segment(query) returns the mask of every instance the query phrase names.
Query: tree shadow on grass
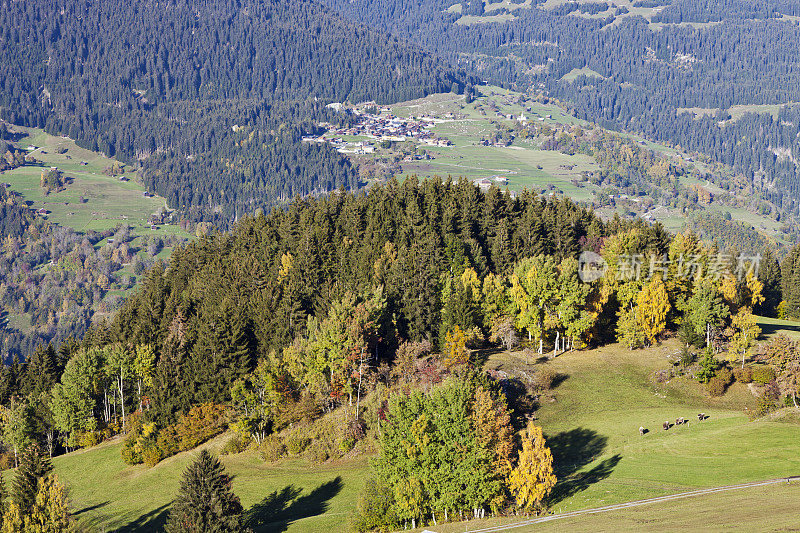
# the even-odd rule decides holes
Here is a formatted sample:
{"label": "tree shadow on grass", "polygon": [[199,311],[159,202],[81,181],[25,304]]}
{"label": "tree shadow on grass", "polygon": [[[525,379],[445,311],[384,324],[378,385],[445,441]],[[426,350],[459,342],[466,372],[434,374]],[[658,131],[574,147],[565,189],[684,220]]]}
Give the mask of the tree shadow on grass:
{"label": "tree shadow on grass", "polygon": [[570,377],[569,374],[561,373],[557,373],[551,384],[550,388],[551,390],[556,388],[561,384],[567,379]]}
{"label": "tree shadow on grass", "polygon": [[587,472],[577,472],[582,468],[594,461],[596,457],[602,453],[607,443],[607,437],[600,435],[594,430],[583,428],[577,428],[546,438],[547,443],[553,455],[554,472],[559,480],[547,500],[551,505],[584,490],[590,485],[603,479],[608,476],[621,459],[621,455],[616,455],[603,461]]}
{"label": "tree shadow on grass", "polygon": [[800,323],[796,324],[788,324],[784,325],[780,324],[774,324],[760,323],[759,326],[761,329],[761,334],[758,339],[766,339],[780,331],[787,332],[800,332]]}
{"label": "tree shadow on grass", "polygon": [[594,430],[579,427],[547,437],[546,442],[552,453],[555,472],[559,478],[565,478],[591,462],[606,448],[607,437],[600,435]]}
{"label": "tree shadow on grass", "polygon": [[106,501],[101,503],[90,506],[85,507],[76,511],[71,514],[74,516],[78,516],[84,513],[98,509],[106,506],[109,502],[110,501]]}
{"label": "tree shadow on grass", "polygon": [[137,519],[126,525],[117,529],[113,530],[113,533],[149,533],[155,531],[162,531],[167,519],[171,502],[141,516]]}
{"label": "tree shadow on grass", "polygon": [[499,347],[491,347],[489,348],[481,348],[472,350],[470,354],[470,358],[473,363],[476,367],[481,368],[485,365],[491,355],[503,352],[503,348]]}
{"label": "tree shadow on grass", "polygon": [[573,474],[568,477],[559,480],[548,498],[548,504],[552,505],[583,491],[593,484],[598,482],[608,477],[621,459],[621,455],[617,454],[604,460],[588,471]]}
{"label": "tree shadow on grass", "polygon": [[327,511],[329,504],[329,500],[336,496],[341,490],[343,485],[341,477],[337,476],[336,478],[319,486],[304,496],[300,496],[302,490],[297,488],[293,485],[288,485],[279,491],[275,491],[251,508],[247,514],[247,525],[256,532],[278,532],[285,531],[290,523],[303,518],[320,515]]}

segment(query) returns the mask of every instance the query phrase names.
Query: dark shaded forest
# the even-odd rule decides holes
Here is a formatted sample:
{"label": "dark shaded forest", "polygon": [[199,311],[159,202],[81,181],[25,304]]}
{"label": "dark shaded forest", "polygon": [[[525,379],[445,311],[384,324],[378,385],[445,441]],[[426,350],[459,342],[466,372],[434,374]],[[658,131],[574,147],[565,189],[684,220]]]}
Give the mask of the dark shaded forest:
{"label": "dark shaded forest", "polygon": [[[749,113],[730,121],[729,108],[736,105],[787,104],[800,101],[799,49],[800,27],[794,22],[779,19],[784,15],[794,15],[800,8],[797,1],[721,2],[678,0],[665,7],[652,20],[668,23],[688,22],[720,22],[714,26],[699,28],[667,24],[655,31],[642,16],[615,20],[615,14],[593,19],[575,16],[568,7],[550,11],[537,7],[516,10],[514,21],[466,26],[453,24],[461,15],[445,11],[449,3],[437,1],[418,2],[409,7],[403,2],[380,2],[328,0],[328,4],[354,19],[414,41],[491,82],[525,91],[540,92],[570,104],[575,115],[610,129],[634,131],[653,139],[703,153],[745,175],[763,197],[795,215],[798,211],[800,176],[796,162],[800,156],[800,120],[796,106],[784,106],[777,115]],[[571,82],[561,78],[575,68],[593,69],[604,78],[581,76]],[[698,119],[690,113],[678,113],[679,108],[704,108],[712,111]]]}
{"label": "dark shaded forest", "polygon": [[289,202],[289,198],[359,187],[357,174],[348,161],[328,146],[304,146],[299,139],[320,120],[338,120],[325,104],[332,101],[396,101],[421,97],[431,93],[463,89],[465,77],[430,54],[346,20],[313,1],[237,1],[109,2],[37,0],[8,3],[0,15],[0,42],[4,51],[0,64],[0,116],[12,123],[43,128],[51,134],[68,135],[81,145],[142,167],[145,184],[194,221],[206,220],[226,229],[241,214]]}

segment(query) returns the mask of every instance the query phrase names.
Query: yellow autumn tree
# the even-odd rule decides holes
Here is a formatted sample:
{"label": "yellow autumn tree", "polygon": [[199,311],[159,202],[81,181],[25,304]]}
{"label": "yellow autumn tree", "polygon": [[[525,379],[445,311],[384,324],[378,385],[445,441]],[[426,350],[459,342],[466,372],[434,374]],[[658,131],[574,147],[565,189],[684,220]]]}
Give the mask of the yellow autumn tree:
{"label": "yellow autumn tree", "polygon": [[[492,473],[498,479],[506,479],[511,471],[512,467],[512,456],[514,448],[514,434],[511,423],[511,416],[503,400],[494,400],[490,392],[484,388],[479,386],[475,391],[473,405],[472,419],[477,441],[480,447],[492,455]],[[502,493],[498,493],[490,503],[492,511],[498,511],[503,505],[505,498]]]}
{"label": "yellow autumn tree", "polygon": [[541,428],[530,421],[525,429],[522,439],[522,446],[516,467],[512,470],[508,481],[509,489],[515,497],[517,505],[526,511],[537,510],[541,508],[541,503],[555,485],[557,480],[553,472],[553,460],[551,451],[547,446]]}
{"label": "yellow autumn tree", "polygon": [[457,324],[452,330],[446,333],[444,356],[445,365],[449,368],[456,366],[462,365],[467,363],[469,359],[466,347],[466,337],[464,332]]}
{"label": "yellow autumn tree", "polygon": [[762,293],[764,284],[754,276],[752,272],[748,272],[745,277],[744,283],[745,287],[745,305],[751,308],[764,302],[765,298]]}
{"label": "yellow autumn tree", "polygon": [[666,288],[663,282],[659,276],[655,276],[649,283],[645,284],[637,297],[637,304],[635,314],[637,325],[643,336],[646,346],[654,343],[658,334],[662,332],[666,327],[666,318],[670,308],[670,303]]}
{"label": "yellow autumn tree", "polygon": [[279,269],[278,277],[280,281],[283,281],[289,274],[293,267],[294,263],[294,258],[292,254],[288,253],[284,253],[281,257],[281,265]]}
{"label": "yellow autumn tree", "polygon": [[55,474],[51,474],[39,480],[37,494],[29,513],[22,513],[16,503],[10,503],[3,516],[2,533],[69,533],[75,531],[74,524],[70,516],[67,495],[64,487],[60,482]]}
{"label": "yellow autumn tree", "polygon": [[741,359],[741,363],[743,368],[746,359],[749,355],[752,342],[756,339],[761,332],[761,328],[758,325],[750,307],[743,307],[731,318],[731,327],[734,331],[728,346],[728,360],[735,361]]}
{"label": "yellow autumn tree", "polygon": [[727,303],[732,306],[735,304],[738,295],[736,278],[728,273],[720,279],[719,291]]}
{"label": "yellow autumn tree", "polygon": [[2,519],[2,533],[20,533],[25,531],[25,526],[24,519],[18,505],[12,502],[7,506]]}

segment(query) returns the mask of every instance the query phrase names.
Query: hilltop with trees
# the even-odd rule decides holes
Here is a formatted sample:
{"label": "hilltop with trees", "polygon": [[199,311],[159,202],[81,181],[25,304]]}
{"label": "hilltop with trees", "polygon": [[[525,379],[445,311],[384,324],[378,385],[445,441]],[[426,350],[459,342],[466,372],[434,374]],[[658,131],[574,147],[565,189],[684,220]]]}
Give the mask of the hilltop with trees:
{"label": "hilltop with trees", "polygon": [[[46,443],[50,453],[95,445],[113,435],[126,435],[119,463],[155,465],[167,457],[195,447],[229,428],[233,432],[225,452],[255,449],[268,461],[301,454],[316,463],[377,449],[376,480],[362,504],[364,527],[539,509],[554,482],[541,430],[528,424],[530,394],[502,376],[484,374],[477,354],[493,346],[527,346],[530,354],[542,358],[617,341],[630,350],[655,345],[669,332],[676,330],[690,352],[700,350],[697,378],[712,396],[724,394],[733,379],[765,381],[754,343],[760,331],[753,313],[772,294],[781,289],[775,259],[756,272],[753,255],[721,253],[692,234],[671,236],[658,226],[615,219],[606,223],[566,199],[546,201],[526,192],[515,199],[494,187],[484,194],[467,181],[411,180],[373,188],[367,194],[337,193],[325,198],[297,200],[285,210],[242,220],[231,234],[214,233],[175,252],[168,264],[152,267],[142,286],[111,321],[89,328],[82,341],[35,350],[25,363],[4,368],[0,378],[6,404],[4,416],[9,454],[34,442]],[[775,396],[765,388],[762,413],[775,409],[782,394],[793,400],[794,359],[774,354],[765,360],[786,386]],[[607,265],[601,275],[587,279],[587,265],[574,258],[581,252],[599,254]]]}

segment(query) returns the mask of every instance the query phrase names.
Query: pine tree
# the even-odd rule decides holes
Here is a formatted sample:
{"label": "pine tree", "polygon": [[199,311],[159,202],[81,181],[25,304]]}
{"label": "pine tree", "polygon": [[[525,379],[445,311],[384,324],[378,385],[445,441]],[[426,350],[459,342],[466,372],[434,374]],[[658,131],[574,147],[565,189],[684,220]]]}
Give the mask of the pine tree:
{"label": "pine tree", "polygon": [[39,480],[52,473],[53,467],[48,457],[44,455],[37,444],[32,444],[25,450],[20,459],[20,463],[13,481],[11,495],[13,503],[19,508],[24,517],[29,514],[35,501],[38,490],[38,486]]}
{"label": "pine tree", "polygon": [[785,304],[785,312],[787,317],[793,317],[800,316],[800,246],[795,246],[786,257],[781,264],[781,278],[782,300]]}
{"label": "pine tree", "polygon": [[25,379],[23,383],[23,391],[27,394],[32,394],[37,396],[44,392],[48,391],[56,381],[56,354],[51,344],[46,347],[40,345],[28,359],[26,367]]}
{"label": "pine tree", "polygon": [[243,510],[239,499],[231,489],[231,479],[225,472],[219,460],[203,449],[195,462],[190,465],[184,473],[179,493],[172,507],[166,526],[167,533],[221,533],[245,531],[243,523]]}
{"label": "pine tree", "polygon": [[518,506],[526,510],[538,510],[541,506],[541,502],[549,493],[555,485],[557,480],[553,472],[551,451],[546,445],[541,428],[530,421],[522,437],[522,449],[519,455],[518,463],[509,476],[509,488],[514,495]]}
{"label": "pine tree", "polygon": [[770,248],[766,248],[758,272],[758,279],[763,283],[763,291],[764,301],[755,308],[755,312],[758,314],[772,317],[776,316],[777,308],[781,301],[781,272],[779,264]]}

